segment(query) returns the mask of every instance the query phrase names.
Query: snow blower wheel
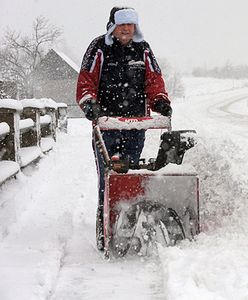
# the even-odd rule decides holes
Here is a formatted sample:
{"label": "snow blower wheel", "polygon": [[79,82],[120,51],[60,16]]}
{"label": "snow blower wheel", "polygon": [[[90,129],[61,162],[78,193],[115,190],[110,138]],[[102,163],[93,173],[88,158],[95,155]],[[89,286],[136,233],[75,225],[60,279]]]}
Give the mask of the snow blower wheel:
{"label": "snow blower wheel", "polygon": [[127,211],[120,211],[113,230],[113,235],[111,240],[110,247],[115,257],[122,257],[128,254],[141,254],[148,255],[150,250],[159,242],[162,246],[172,246],[177,244],[177,243],[185,238],[185,232],[180,218],[174,210],[166,207],[160,203],[148,201],[142,201],[132,205]]}

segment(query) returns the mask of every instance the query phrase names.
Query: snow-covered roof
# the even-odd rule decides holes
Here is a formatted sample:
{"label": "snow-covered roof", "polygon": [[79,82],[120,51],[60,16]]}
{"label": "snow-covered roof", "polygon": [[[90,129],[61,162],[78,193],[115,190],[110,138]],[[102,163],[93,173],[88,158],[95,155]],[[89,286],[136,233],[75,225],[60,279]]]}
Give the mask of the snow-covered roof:
{"label": "snow-covered roof", "polygon": [[77,72],[79,73],[80,71],[80,67],[65,54],[63,52],[55,50],[56,49],[53,49],[63,60]]}

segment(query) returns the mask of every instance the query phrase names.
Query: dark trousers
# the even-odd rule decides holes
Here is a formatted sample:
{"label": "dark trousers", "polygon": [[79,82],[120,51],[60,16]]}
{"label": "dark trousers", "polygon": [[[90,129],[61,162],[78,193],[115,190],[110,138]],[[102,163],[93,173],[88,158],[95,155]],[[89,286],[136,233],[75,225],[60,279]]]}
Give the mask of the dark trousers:
{"label": "dark trousers", "polygon": [[[108,131],[102,131],[103,139],[110,158],[115,154],[119,155],[120,159],[125,159],[129,158],[130,161],[134,163],[138,163],[142,150],[144,146],[145,134],[145,130],[121,130],[123,131],[115,130],[110,130]],[[102,157],[96,145],[94,135],[93,137],[93,148],[97,167],[98,175],[98,184],[99,192],[98,207],[103,207],[104,199],[104,189],[105,185],[104,178],[104,165]]]}

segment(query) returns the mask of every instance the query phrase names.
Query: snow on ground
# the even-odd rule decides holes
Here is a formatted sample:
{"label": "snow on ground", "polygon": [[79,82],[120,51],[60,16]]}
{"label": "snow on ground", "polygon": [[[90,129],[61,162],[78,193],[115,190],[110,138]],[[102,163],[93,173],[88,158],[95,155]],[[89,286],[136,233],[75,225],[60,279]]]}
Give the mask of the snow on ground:
{"label": "snow on ground", "polygon": [[0,283],[0,300],[55,299],[96,299],[100,296],[104,299],[125,299],[131,297],[146,299],[157,299],[157,295],[163,295],[161,272],[157,274],[157,269],[162,268],[153,261],[145,263],[141,260],[112,262],[106,261],[96,249],[95,242],[95,216],[97,193],[97,186],[95,168],[91,145],[91,126],[88,121],[79,119],[69,121],[69,134],[59,134],[55,150],[44,156],[37,166],[28,167],[18,176],[17,180],[12,180],[1,188],[1,220],[0,232],[2,237],[0,247],[0,273],[2,279]]}
{"label": "snow on ground", "polygon": [[[246,250],[248,246],[247,198],[248,194],[247,175],[248,164],[247,159],[248,146],[247,142],[248,132],[248,108],[247,104],[248,94],[248,88],[233,90],[227,89],[230,83],[222,81],[222,91],[211,95],[202,93],[201,96],[190,96],[185,103],[178,103],[174,110],[174,124],[176,128],[189,127],[196,129],[198,133],[198,145],[187,153],[186,160],[190,161],[197,169],[200,177],[201,192],[200,196],[201,202],[201,220],[203,233],[200,234],[195,243],[184,242],[180,247],[160,250],[165,275],[164,282],[167,293],[167,299],[248,299],[248,255]],[[191,94],[195,82],[199,89],[199,81],[189,78],[186,82],[191,83],[191,89],[186,90],[186,93]],[[211,90],[211,81],[202,81],[206,90]]]}
{"label": "snow on ground", "polygon": [[[3,187],[1,193],[1,202],[4,207],[2,214],[7,220],[1,227],[3,239],[0,251],[1,270],[2,278],[0,285],[0,299],[47,299],[55,284],[57,275],[62,265],[67,241],[73,230],[73,218],[77,211],[82,211],[82,205],[84,205],[85,222],[95,218],[94,209],[95,205],[94,198],[95,185],[94,177],[88,182],[84,182],[85,173],[93,174],[94,166],[84,162],[90,152],[90,146],[86,144],[82,146],[85,135],[82,129],[82,134],[72,132],[69,138],[65,135],[60,136],[56,149],[43,158],[37,166],[29,167],[24,170],[24,174],[19,174],[18,179],[10,182]],[[91,193],[91,201],[83,197]],[[6,212],[10,216],[11,222],[7,218]]]}
{"label": "snow on ground", "polygon": [[[80,119],[69,120],[69,134],[60,134],[54,150],[43,157],[37,165],[25,168],[16,180],[11,180],[0,188],[0,300],[72,299],[88,299],[165,299],[169,300],[194,299],[218,300],[231,299],[248,300],[248,231],[247,210],[248,180],[247,172],[248,134],[248,90],[246,81],[187,78],[184,81],[186,89],[186,97],[173,102],[173,129],[196,129],[198,133],[198,145],[186,153],[184,161],[192,164],[199,173],[200,183],[201,213],[202,232],[194,242],[184,241],[180,246],[169,248],[159,248],[159,257],[145,258],[134,258],[106,261],[95,248],[95,215],[97,192],[96,172],[91,147],[90,123],[86,120]],[[147,142],[148,150],[156,155],[158,142]],[[159,134],[155,134],[150,138],[154,139]]]}

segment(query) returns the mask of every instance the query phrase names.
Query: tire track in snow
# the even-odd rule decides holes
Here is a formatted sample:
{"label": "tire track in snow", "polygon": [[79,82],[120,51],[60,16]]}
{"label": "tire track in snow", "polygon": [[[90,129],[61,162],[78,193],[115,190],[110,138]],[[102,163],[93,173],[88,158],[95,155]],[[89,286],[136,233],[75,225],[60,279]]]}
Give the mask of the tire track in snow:
{"label": "tire track in snow", "polygon": [[100,298],[104,300],[129,299],[160,300],[165,299],[163,284],[163,279],[160,260],[149,259],[141,259],[138,257],[132,257],[108,260],[104,259],[103,255],[95,248],[95,229],[93,224],[89,224],[84,220],[84,216],[79,212],[75,215],[74,224],[74,229],[72,237],[67,245],[66,254],[55,289],[49,300],[63,300],[67,299],[74,300],[85,299],[83,300]]}
{"label": "tire track in snow", "polygon": [[56,293],[56,289],[59,281],[60,279],[61,273],[65,263],[66,254],[66,250],[68,241],[67,239],[67,242],[62,244],[61,251],[61,255],[58,262],[58,268],[56,272],[56,275],[53,281],[46,297],[45,300],[49,300],[53,298],[54,294]]}
{"label": "tire track in snow", "polygon": [[[230,122],[235,125],[239,125],[244,126],[246,130],[248,123],[248,105],[246,111],[244,111],[244,114],[238,113],[233,111],[232,106],[234,104],[248,99],[248,95],[246,93],[245,95],[239,96],[234,96],[226,98],[225,100],[208,107],[207,111],[210,114],[216,119],[221,119],[225,122],[228,122],[230,125]],[[242,135],[247,138],[248,131],[247,134],[243,133],[239,133]]]}

